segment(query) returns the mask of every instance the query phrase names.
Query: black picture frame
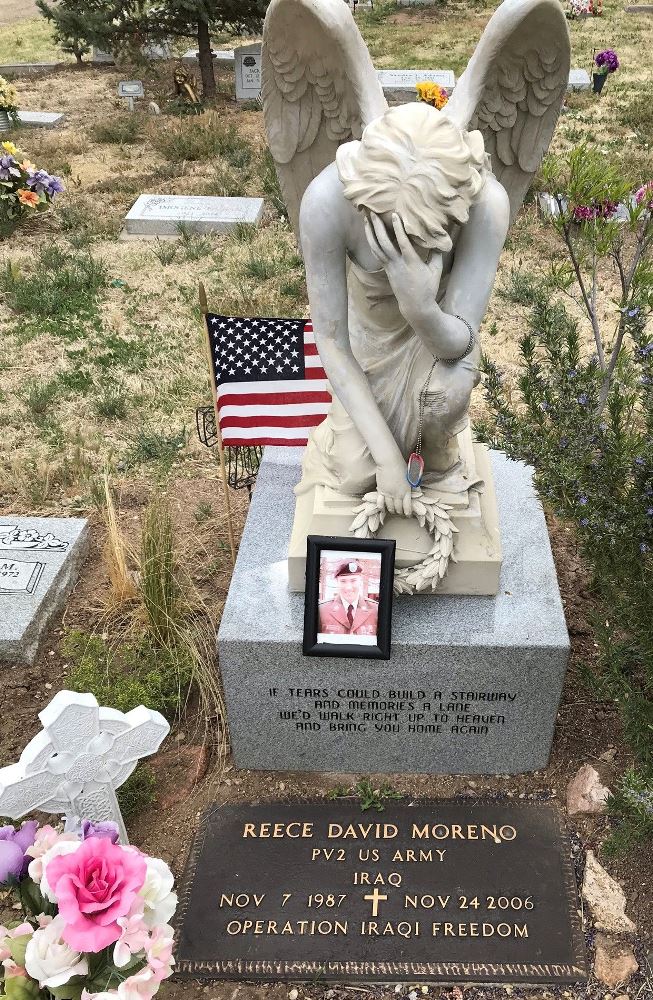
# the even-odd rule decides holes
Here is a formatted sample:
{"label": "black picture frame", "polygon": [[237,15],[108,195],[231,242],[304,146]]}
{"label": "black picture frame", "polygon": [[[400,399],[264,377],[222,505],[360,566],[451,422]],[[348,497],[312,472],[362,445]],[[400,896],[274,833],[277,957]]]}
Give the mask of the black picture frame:
{"label": "black picture frame", "polygon": [[[389,659],[391,646],[391,627],[395,553],[396,543],[394,539],[363,539],[333,536],[307,536],[306,582],[303,649],[304,655],[311,656],[352,657],[374,659]],[[323,552],[329,550],[358,554],[375,553],[381,555],[381,563],[376,641],[376,645],[351,642],[330,643],[318,640],[321,558]]]}

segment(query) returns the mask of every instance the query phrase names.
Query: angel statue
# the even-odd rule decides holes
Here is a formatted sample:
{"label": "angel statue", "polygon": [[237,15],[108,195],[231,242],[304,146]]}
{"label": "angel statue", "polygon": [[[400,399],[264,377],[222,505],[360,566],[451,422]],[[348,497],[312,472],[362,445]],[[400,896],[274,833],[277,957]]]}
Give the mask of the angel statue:
{"label": "angel statue", "polygon": [[[394,582],[401,593],[435,589],[444,576],[454,552],[452,531],[469,531],[481,507],[475,495],[489,475],[467,428],[470,396],[479,379],[479,330],[487,308],[506,235],[552,137],[569,79],[570,49],[565,17],[558,0],[504,0],[491,18],[466,69],[443,111],[422,102],[388,107],[363,39],[343,0],[271,0],[265,22],[263,48],[263,106],[268,139],[289,214],[302,248],[315,341],[334,396],[327,418],[312,432],[304,457],[293,535],[300,548],[307,533],[344,534],[343,530],[323,530],[336,524],[363,538],[377,533],[403,540],[404,561]],[[429,532],[429,551],[407,537],[400,521]],[[468,582],[449,592],[485,593]]]}

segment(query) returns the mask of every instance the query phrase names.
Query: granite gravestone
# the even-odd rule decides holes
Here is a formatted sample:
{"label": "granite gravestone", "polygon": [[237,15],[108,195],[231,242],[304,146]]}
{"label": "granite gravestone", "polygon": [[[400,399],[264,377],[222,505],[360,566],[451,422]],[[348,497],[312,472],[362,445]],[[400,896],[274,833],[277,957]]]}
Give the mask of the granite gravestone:
{"label": "granite gravestone", "polygon": [[0,518],[0,661],[16,664],[31,665],[35,660],[41,635],[52,617],[62,606],[75,583],[88,546],[89,527],[86,519],[68,518],[34,518],[9,516]]}
{"label": "granite gravestone", "polygon": [[568,87],[568,91],[588,91],[591,87],[591,80],[588,71],[584,69],[571,69],[569,74]]}
{"label": "granite gravestone", "polygon": [[199,233],[217,232],[221,233],[230,231],[240,224],[257,225],[260,221],[263,211],[263,198],[217,197],[142,194],[136,201],[125,218],[125,236],[130,237],[143,237],[178,236],[180,223],[185,224],[191,231]]}
{"label": "granite gravestone", "polygon": [[248,45],[242,46],[234,50],[235,68],[235,83],[236,99],[240,101],[258,100],[261,93],[261,64],[262,60],[261,43],[255,43]]}
{"label": "granite gravestone", "polygon": [[398,104],[411,102],[417,100],[416,84],[422,82],[435,82],[451,94],[455,86],[455,76],[452,70],[383,69],[376,72],[388,102]]}
{"label": "granite gravestone", "polygon": [[411,806],[393,805],[380,812],[363,812],[357,803],[268,803],[264,805],[212,807],[202,821],[181,892],[178,914],[177,974],[183,978],[268,980],[305,980],[535,982],[571,983],[586,979],[584,947],[577,916],[577,893],[569,845],[556,807],[477,800],[441,800]]}
{"label": "granite gravestone", "polygon": [[36,127],[52,129],[61,126],[65,119],[65,114],[60,112],[40,112],[18,111],[18,120],[21,125],[28,127]]}
{"label": "granite gravestone", "polygon": [[547,766],[569,651],[569,641],[545,520],[533,487],[531,470],[496,453],[491,453],[503,554],[499,591],[495,597],[446,595],[398,597],[393,607],[391,660],[310,659],[302,655],[304,595],[289,592],[287,558],[293,518],[293,488],[299,480],[302,449],[266,448],[218,634],[218,648],[235,760],[239,767],[298,771],[472,773],[521,773]]}

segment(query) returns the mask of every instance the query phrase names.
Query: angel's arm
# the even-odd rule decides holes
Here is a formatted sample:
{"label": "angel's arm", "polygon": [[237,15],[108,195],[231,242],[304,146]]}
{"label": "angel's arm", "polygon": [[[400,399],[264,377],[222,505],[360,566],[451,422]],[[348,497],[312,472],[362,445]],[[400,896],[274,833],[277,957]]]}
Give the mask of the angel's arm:
{"label": "angel's arm", "polygon": [[405,478],[405,460],[377,404],[365,374],[356,360],[351,349],[348,325],[348,297],[346,267],[346,241],[347,223],[337,197],[333,198],[333,190],[324,176],[318,176],[309,187],[302,201],[300,215],[300,234],[305,263],[311,315],[317,347],[332,388],[366,443],[377,467],[377,484],[380,491],[404,504],[404,496],[411,493]]}

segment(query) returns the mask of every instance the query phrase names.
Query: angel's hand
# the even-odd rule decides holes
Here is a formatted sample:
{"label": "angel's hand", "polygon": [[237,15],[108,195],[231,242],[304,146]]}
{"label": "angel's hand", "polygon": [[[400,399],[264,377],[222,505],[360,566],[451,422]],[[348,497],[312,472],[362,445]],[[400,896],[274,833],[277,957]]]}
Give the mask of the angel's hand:
{"label": "angel's hand", "polygon": [[397,213],[393,213],[392,220],[397,243],[395,247],[380,217],[370,212],[364,219],[366,235],[370,248],[385,270],[390,284],[399,305],[400,310],[407,320],[421,316],[424,306],[435,302],[442,273],[443,261],[441,253],[434,253],[428,263],[422,260],[410,240]]}
{"label": "angel's hand", "polygon": [[379,466],[376,473],[377,491],[382,498],[385,506],[389,513],[396,513],[407,517],[411,515],[412,505],[411,501],[412,491],[406,477],[406,468],[403,458],[399,457],[396,461],[385,463]]}

